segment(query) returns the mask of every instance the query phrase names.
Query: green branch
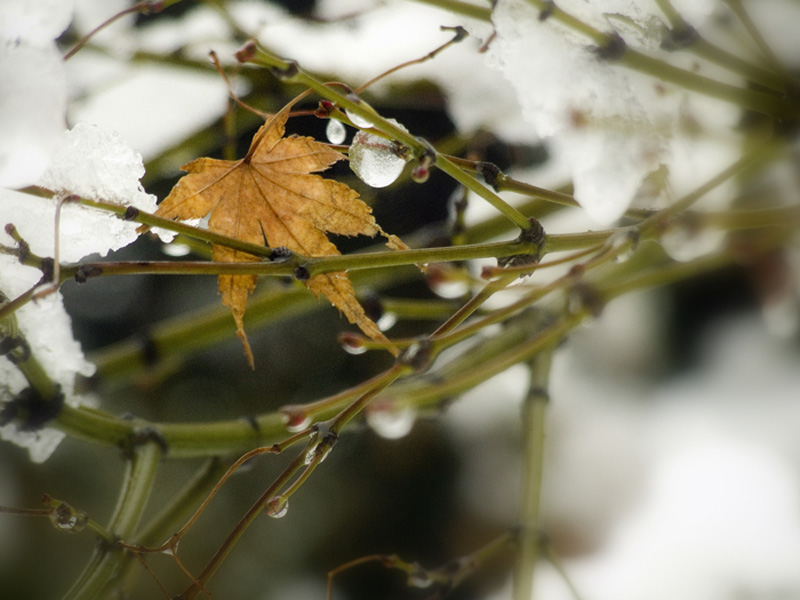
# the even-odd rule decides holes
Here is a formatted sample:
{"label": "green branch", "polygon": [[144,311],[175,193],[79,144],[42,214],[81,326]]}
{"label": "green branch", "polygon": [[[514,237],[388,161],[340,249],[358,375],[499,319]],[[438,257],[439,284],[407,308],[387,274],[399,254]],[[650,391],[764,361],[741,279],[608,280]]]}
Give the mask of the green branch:
{"label": "green branch", "polygon": [[[126,473],[118,503],[107,529],[120,539],[126,539],[132,536],[144,510],[152,488],[155,475],[161,456],[161,450],[158,444],[150,441],[131,449],[132,455],[127,464]],[[89,600],[96,597],[112,581],[122,564],[126,554],[120,549],[106,544],[102,544],[97,547],[84,571],[65,597],[65,600]]]}
{"label": "green branch", "polygon": [[519,548],[514,571],[514,600],[530,600],[532,596],[534,571],[539,558],[542,541],[542,535],[540,523],[540,510],[545,448],[545,423],[546,411],[549,400],[548,388],[552,355],[552,349],[546,349],[534,356],[530,362],[530,379],[529,388],[522,409],[523,438],[522,491],[519,515]]}

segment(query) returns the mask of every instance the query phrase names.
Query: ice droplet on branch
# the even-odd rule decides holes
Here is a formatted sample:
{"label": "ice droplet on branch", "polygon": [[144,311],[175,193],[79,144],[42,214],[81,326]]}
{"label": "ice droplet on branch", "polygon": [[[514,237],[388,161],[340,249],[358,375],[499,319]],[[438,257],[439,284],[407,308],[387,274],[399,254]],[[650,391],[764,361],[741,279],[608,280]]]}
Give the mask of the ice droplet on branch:
{"label": "ice droplet on branch", "polygon": [[271,498],[267,501],[264,511],[269,517],[277,519],[283,517],[287,514],[289,505],[288,504],[288,499],[283,496],[279,495]]}
{"label": "ice droplet on branch", "polygon": [[369,119],[362,117],[355,113],[349,110],[345,110],[346,115],[355,126],[363,128],[370,128],[374,125]]}
{"label": "ice droplet on branch", "polygon": [[326,136],[331,144],[341,144],[345,141],[346,135],[346,131],[344,125],[339,121],[335,119],[329,119],[326,128]]}
{"label": "ice droplet on branch", "polygon": [[371,429],[380,436],[387,439],[398,439],[407,435],[412,429],[416,420],[416,411],[411,405],[399,405],[394,402],[375,402],[367,409],[366,420]]}
{"label": "ice droplet on branch", "polygon": [[[401,151],[402,147],[398,143],[364,131],[359,131],[354,138],[349,151],[350,167],[359,178],[371,187],[378,188],[386,187],[395,181],[401,174],[405,166],[406,160]],[[388,119],[396,125],[403,127],[394,120]]]}

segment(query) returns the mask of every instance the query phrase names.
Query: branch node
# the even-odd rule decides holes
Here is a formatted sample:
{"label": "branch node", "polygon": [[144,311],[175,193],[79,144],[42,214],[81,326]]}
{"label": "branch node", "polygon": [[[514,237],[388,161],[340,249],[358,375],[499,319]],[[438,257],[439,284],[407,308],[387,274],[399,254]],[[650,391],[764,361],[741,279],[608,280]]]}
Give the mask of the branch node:
{"label": "branch node", "polygon": [[17,430],[22,431],[36,431],[41,429],[49,422],[57,417],[63,408],[65,398],[60,386],[56,383],[56,394],[50,398],[44,398],[38,391],[31,387],[24,389],[5,405],[0,412],[0,426],[6,425],[17,420]]}
{"label": "branch node", "polygon": [[495,164],[490,162],[480,161],[475,164],[475,169],[483,178],[486,184],[492,187],[495,191],[499,191],[498,186],[498,181],[503,175],[502,170]]}
{"label": "branch node", "polygon": [[466,29],[462,26],[458,25],[459,26],[441,26],[440,29],[442,31],[454,31],[454,36],[450,43],[456,43],[461,41],[467,37],[468,33]]}
{"label": "branch node", "polygon": [[549,18],[553,13],[555,9],[555,4],[554,0],[544,0],[543,7],[540,11],[538,18],[539,22],[543,22]]}
{"label": "branch node", "polygon": [[54,282],[55,266],[55,260],[51,257],[42,257],[39,267],[42,273],[42,277],[40,281],[41,284],[44,284]]}
{"label": "branch node", "polygon": [[294,270],[294,278],[299,281],[304,282],[309,280],[311,276],[309,271],[307,267],[303,265],[298,265]]}
{"label": "branch node", "polygon": [[421,373],[427,370],[431,366],[433,359],[433,346],[431,340],[424,338],[416,341],[407,347],[400,355],[398,359],[399,362],[412,368],[415,373]]}
{"label": "branch node", "polygon": [[121,217],[123,220],[130,221],[137,219],[140,213],[139,209],[133,206],[128,206],[124,213]]}
{"label": "branch node", "polygon": [[688,24],[681,24],[683,25],[669,29],[666,34],[660,45],[661,50],[670,52],[687,48],[694,44],[697,40],[699,36],[695,28]]}
{"label": "branch node", "polygon": [[98,276],[103,273],[102,267],[95,265],[82,265],[78,267],[73,279],[80,284],[85,283],[89,278]]}
{"label": "branch node", "polygon": [[131,458],[133,454],[134,449],[145,444],[152,442],[156,443],[159,447],[165,456],[168,452],[168,443],[161,431],[151,425],[144,425],[135,428],[128,438],[122,442],[121,447],[124,458]]}
{"label": "branch node", "polygon": [[601,46],[594,46],[590,49],[602,60],[613,61],[620,59],[625,53],[627,49],[627,45],[623,38],[617,33],[608,34],[607,38]]}
{"label": "branch node", "polygon": [[290,81],[298,75],[299,71],[299,64],[293,60],[286,60],[286,66],[282,68],[276,67],[271,67],[269,70],[272,75],[278,80],[286,82]]}
{"label": "branch node", "polygon": [[293,254],[291,250],[284,246],[279,246],[271,249],[271,252],[269,256],[269,260],[275,262],[280,262],[285,261],[291,258]]}
{"label": "branch node", "polygon": [[532,252],[519,254],[503,257],[497,259],[498,266],[503,268],[510,267],[519,267],[538,263],[541,258],[541,253],[546,236],[544,229],[540,222],[532,216],[529,220],[531,227],[522,231],[516,241],[518,244],[534,245],[536,249]]}

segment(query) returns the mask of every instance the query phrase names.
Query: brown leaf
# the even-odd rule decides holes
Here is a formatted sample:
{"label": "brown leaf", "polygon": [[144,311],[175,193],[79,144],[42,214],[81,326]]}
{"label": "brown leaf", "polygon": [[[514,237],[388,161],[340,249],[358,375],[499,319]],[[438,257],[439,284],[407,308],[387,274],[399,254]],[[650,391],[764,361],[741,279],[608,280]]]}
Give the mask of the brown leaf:
{"label": "brown leaf", "polygon": [[[187,172],[155,212],[159,216],[175,219],[203,218],[210,213],[209,228],[213,231],[251,243],[275,247],[284,246],[297,253],[313,257],[339,254],[336,246],[327,239],[326,232],[344,235],[385,235],[391,248],[397,249],[406,247],[397,237],[386,235],[374,220],[370,209],[351,188],[342,183],[313,174],[326,169],[345,156],[310,137],[284,136],[291,103],[265,123],[255,135],[247,155],[237,162],[200,157],[181,168]],[[353,287],[345,271],[315,275],[305,283],[316,295],[324,294],[352,323],[357,324],[365,334],[376,340],[389,342],[357,301]],[[223,303],[231,308],[249,363],[253,367],[253,357],[243,327],[243,317],[248,296],[255,288],[257,276],[239,275],[219,275],[219,288]],[[259,260],[250,254],[215,245],[211,252],[215,261],[238,262]]]}

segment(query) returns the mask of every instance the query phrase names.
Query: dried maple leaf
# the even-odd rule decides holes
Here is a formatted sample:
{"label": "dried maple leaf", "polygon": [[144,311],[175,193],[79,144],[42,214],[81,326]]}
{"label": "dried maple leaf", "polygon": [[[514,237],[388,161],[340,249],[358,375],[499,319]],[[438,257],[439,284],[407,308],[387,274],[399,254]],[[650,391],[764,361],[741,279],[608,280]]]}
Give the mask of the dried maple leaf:
{"label": "dried maple leaf", "polygon": [[[399,238],[385,234],[375,221],[370,209],[351,188],[344,184],[312,174],[324,170],[345,156],[310,137],[284,136],[291,103],[268,120],[257,132],[245,157],[237,162],[200,157],[181,168],[187,172],[157,209],[156,214],[166,218],[179,219],[202,218],[210,213],[209,228],[213,231],[248,242],[273,247],[283,246],[302,255],[315,257],[340,254],[334,244],[329,241],[325,233],[374,236],[379,233],[387,237],[389,247],[396,249],[406,248]],[[367,335],[376,340],[388,341],[357,301],[353,287],[345,271],[315,275],[304,283],[318,296],[322,294]],[[248,275],[219,275],[219,288],[223,304],[230,307],[249,362],[253,367],[253,356],[243,328],[243,318],[247,297],[254,290],[257,277]],[[239,262],[259,260],[255,256],[214,244],[212,254],[214,261]]]}

